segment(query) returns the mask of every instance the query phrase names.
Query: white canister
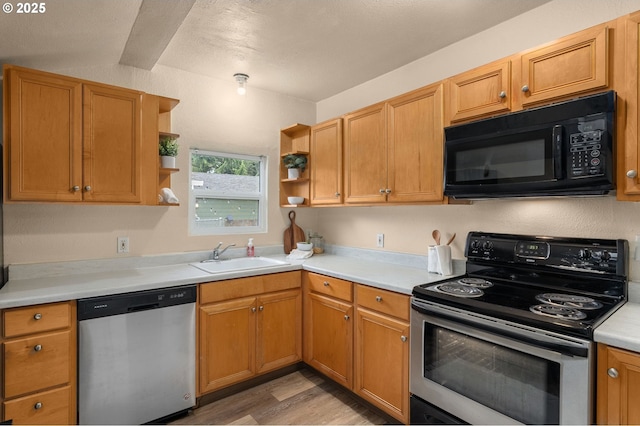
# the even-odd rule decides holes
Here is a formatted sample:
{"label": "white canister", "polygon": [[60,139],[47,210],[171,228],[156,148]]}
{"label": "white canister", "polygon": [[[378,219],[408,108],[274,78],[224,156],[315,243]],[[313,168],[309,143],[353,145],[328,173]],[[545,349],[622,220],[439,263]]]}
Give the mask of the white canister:
{"label": "white canister", "polygon": [[447,245],[428,246],[428,272],[446,276],[448,275],[452,275],[452,268],[451,247]]}

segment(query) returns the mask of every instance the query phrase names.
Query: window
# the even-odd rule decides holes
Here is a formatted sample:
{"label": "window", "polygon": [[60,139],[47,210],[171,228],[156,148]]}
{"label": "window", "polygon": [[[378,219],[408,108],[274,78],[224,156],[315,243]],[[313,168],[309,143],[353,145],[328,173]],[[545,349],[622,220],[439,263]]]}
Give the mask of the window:
{"label": "window", "polygon": [[191,181],[189,202],[190,224],[190,234],[195,235],[213,235],[255,233],[266,232],[267,228],[266,170],[266,157],[252,156],[204,151],[191,149]]}

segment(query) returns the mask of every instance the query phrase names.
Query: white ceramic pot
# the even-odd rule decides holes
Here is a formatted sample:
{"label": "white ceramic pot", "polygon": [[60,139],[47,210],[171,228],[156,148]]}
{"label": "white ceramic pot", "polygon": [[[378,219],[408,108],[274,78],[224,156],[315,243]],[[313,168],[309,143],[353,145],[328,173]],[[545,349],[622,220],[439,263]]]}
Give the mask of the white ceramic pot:
{"label": "white ceramic pot", "polygon": [[175,168],[176,166],[176,158],[172,156],[161,156],[161,167],[164,168]]}
{"label": "white ceramic pot", "polygon": [[296,168],[289,168],[288,171],[288,178],[291,179],[298,179],[300,174],[300,170]]}

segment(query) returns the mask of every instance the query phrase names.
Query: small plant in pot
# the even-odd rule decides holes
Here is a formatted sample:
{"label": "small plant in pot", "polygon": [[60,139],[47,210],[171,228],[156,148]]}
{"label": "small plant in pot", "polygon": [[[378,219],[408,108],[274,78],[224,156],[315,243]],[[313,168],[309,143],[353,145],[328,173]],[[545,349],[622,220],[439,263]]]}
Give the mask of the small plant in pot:
{"label": "small plant in pot", "polygon": [[307,156],[300,154],[288,154],[283,157],[283,162],[285,166],[288,170],[288,179],[295,179],[299,178],[300,173],[304,171],[306,167],[307,163]]}
{"label": "small plant in pot", "polygon": [[177,138],[170,136],[161,136],[159,144],[159,154],[161,158],[161,168],[175,168],[175,158],[178,153],[178,147]]}

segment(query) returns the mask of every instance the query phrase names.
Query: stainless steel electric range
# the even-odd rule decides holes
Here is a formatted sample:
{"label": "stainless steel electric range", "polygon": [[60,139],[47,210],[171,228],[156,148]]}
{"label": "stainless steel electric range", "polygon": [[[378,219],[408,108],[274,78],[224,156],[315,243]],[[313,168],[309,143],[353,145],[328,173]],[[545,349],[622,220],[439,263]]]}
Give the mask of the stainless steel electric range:
{"label": "stainless steel electric range", "polygon": [[415,287],[413,291],[411,319],[411,423],[534,424],[589,424],[594,418],[595,348],[593,342],[593,330],[627,300],[627,240],[584,239],[470,232],[466,240],[467,275]]}

